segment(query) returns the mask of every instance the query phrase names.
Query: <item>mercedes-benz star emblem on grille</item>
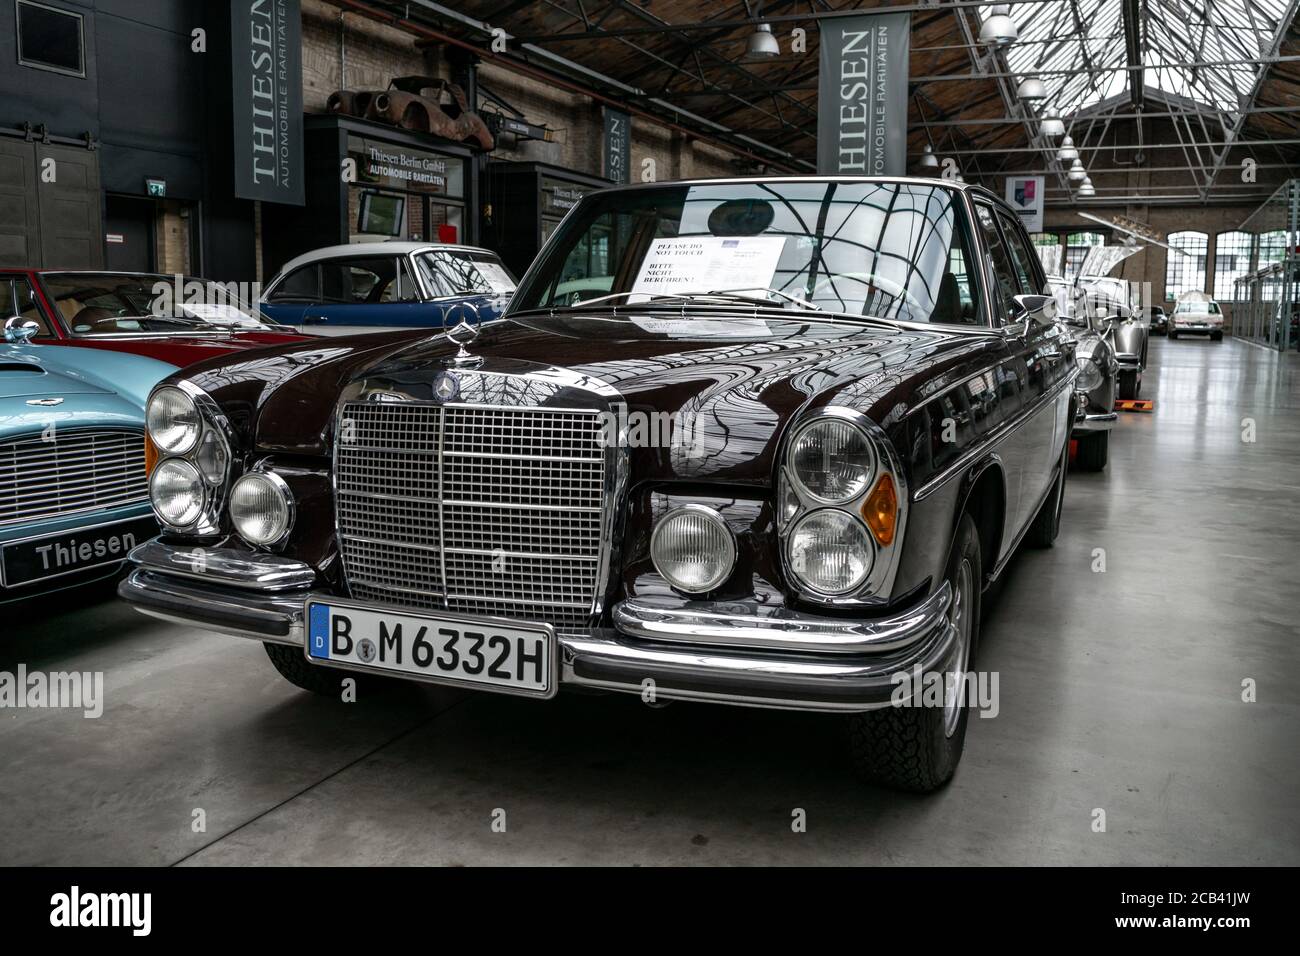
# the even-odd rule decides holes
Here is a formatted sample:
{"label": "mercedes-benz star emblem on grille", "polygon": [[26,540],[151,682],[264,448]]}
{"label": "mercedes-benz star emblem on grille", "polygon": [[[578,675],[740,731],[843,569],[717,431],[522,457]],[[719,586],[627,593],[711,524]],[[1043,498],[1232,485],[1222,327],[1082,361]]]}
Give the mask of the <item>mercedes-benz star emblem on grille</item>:
{"label": "mercedes-benz star emblem on grille", "polygon": [[459,395],[459,380],[457,376],[451,373],[444,372],[438,375],[434,383],[434,394],[441,402],[451,402]]}
{"label": "mercedes-benz star emblem on grille", "polygon": [[30,406],[51,407],[61,405],[64,401],[64,397],[48,397],[50,398],[32,399],[25,403]]}
{"label": "mercedes-benz star emblem on grille", "polygon": [[[450,361],[452,365],[475,365],[480,363],[483,359],[469,355],[467,347],[477,339],[480,331],[481,316],[478,307],[469,302],[460,302],[445,310],[443,317],[444,333],[448,340],[459,347],[457,354]],[[452,316],[460,316],[456,324],[451,324]],[[467,312],[473,312],[473,321],[468,321]]]}
{"label": "mercedes-benz star emblem on grille", "polygon": [[357,651],[359,659],[365,663],[369,663],[373,661],[376,655],[376,647],[373,641],[369,639],[362,639],[358,645]]}

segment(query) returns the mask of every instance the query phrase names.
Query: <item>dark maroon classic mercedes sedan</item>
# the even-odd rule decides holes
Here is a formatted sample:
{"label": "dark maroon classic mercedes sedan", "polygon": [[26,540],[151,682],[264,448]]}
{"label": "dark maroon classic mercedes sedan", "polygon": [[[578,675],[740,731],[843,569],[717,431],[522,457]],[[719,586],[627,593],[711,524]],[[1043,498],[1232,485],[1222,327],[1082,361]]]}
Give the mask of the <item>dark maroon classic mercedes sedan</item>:
{"label": "dark maroon classic mercedes sedan", "polygon": [[567,688],[640,694],[646,702],[684,700],[843,713],[850,722],[850,757],[865,776],[901,788],[932,791],[950,779],[963,751],[979,644],[981,597],[1021,542],[1050,546],[1060,525],[1076,373],[1071,337],[1057,325],[1039,261],[1016,215],[991,193],[960,184],[918,179],[777,178],[686,182],[609,189],[582,199],[538,256],[503,319],[483,325],[320,340],[209,361],[169,377],[150,396],[151,500],[166,533],[136,550],[121,595],[147,614],[260,640],[285,678],[310,691],[336,695],[344,678],[396,677],[546,699]]}

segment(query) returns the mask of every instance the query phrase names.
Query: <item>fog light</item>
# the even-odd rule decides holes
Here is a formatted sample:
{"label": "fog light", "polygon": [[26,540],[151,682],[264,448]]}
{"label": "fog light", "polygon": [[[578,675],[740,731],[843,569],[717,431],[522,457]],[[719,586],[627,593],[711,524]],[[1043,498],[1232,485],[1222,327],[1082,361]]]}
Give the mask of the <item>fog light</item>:
{"label": "fog light", "polygon": [[169,386],[158,389],[149,399],[146,414],[147,430],[152,441],[165,453],[178,455],[187,453],[195,447],[202,429],[202,422],[197,406],[191,397],[179,388]]}
{"label": "fog light", "polygon": [[236,531],[249,543],[255,546],[271,546],[283,541],[291,529],[293,514],[292,498],[287,486],[279,476],[268,472],[252,472],[241,477],[234,483],[230,495],[230,516]]}
{"label": "fog light", "polygon": [[858,588],[870,573],[874,559],[874,552],[865,526],[852,515],[835,509],[824,509],[808,514],[795,525],[790,535],[788,563],[791,572],[801,584],[815,593],[830,595],[844,594]]}
{"label": "fog light", "polygon": [[164,461],[156,468],[150,480],[150,494],[152,505],[159,519],[172,528],[185,529],[197,522],[203,512],[206,490],[201,476],[197,468],[187,460],[172,458]]}
{"label": "fog light", "polygon": [[651,542],[651,555],[655,568],[676,589],[690,593],[703,593],[718,587],[731,575],[736,559],[736,547],[733,534],[718,512],[700,505],[687,505],[668,514],[655,528]]}

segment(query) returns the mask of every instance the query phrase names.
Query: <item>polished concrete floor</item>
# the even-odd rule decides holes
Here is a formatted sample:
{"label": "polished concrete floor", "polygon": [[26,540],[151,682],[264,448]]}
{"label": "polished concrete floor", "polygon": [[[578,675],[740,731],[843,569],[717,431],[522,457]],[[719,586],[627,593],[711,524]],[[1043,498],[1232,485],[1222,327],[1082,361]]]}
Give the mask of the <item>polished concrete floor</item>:
{"label": "polished concrete floor", "polygon": [[[1000,714],[972,722],[963,763],[949,788],[925,798],[864,787],[846,772],[836,718],[683,704],[656,711],[628,698],[563,697],[549,704],[415,689],[350,705],[313,698],[280,680],[256,643],[193,632],[141,617],[98,591],[30,607],[0,607],[0,669],[104,671],[107,707],[98,721],[70,711],[0,710],[0,863],[13,864],[815,864],[1300,864],[1300,633],[1296,625],[1300,563],[1300,362],[1238,342],[1154,341],[1144,395],[1157,401],[1153,414],[1126,414],[1112,439],[1110,468],[1100,475],[1071,474],[1061,539],[1053,550],[1021,555],[986,626],[980,668],[1000,672]],[[1241,700],[1246,679],[1256,682],[1256,702]],[[796,809],[806,815],[806,833],[791,830]],[[1243,442],[1244,418],[1254,420],[1254,442]],[[1097,549],[1104,549],[1105,572],[1093,571]],[[1105,832],[1093,831],[1098,809],[1105,811]]]}

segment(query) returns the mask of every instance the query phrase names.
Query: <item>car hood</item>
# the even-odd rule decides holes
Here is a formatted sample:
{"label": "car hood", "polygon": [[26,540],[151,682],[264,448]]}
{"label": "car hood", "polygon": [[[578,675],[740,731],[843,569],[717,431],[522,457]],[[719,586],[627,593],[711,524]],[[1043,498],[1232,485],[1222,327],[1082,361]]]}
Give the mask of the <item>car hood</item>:
{"label": "car hood", "polygon": [[[619,394],[631,413],[675,415],[690,431],[690,452],[679,448],[632,448],[633,473],[640,477],[725,478],[742,482],[768,482],[772,455],[786,424],[807,407],[838,402],[870,412],[883,424],[898,421],[916,399],[911,377],[921,367],[941,377],[944,364],[957,364],[972,353],[998,347],[996,336],[963,335],[924,327],[732,315],[682,321],[670,312],[629,318],[563,313],[540,324],[518,319],[488,323],[470,349],[484,360],[478,368],[451,371],[462,378],[495,372],[544,380],[579,378]],[[323,456],[329,452],[336,399],[347,384],[362,380],[427,395],[456,349],[441,335],[426,330],[330,339],[194,368],[184,375],[216,397],[244,442],[256,442],[257,452]]]}
{"label": "car hood", "polygon": [[143,404],[149,388],[175,367],[136,356],[102,355],[89,350],[28,346],[24,347],[0,347],[0,438],[40,432],[52,424],[58,427],[116,426],[143,428]]}

